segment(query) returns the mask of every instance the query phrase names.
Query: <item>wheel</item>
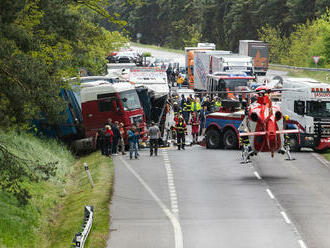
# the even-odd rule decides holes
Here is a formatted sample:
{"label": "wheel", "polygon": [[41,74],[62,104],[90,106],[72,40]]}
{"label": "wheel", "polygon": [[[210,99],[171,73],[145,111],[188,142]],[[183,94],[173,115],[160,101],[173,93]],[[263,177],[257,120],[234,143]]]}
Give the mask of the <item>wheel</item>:
{"label": "wheel", "polygon": [[206,147],[210,149],[216,149],[220,147],[220,135],[219,131],[215,130],[216,129],[211,129],[206,132]]}
{"label": "wheel", "polygon": [[300,151],[301,148],[298,141],[297,137],[290,137],[289,139],[290,149],[291,151],[296,152]]}
{"label": "wheel", "polygon": [[234,149],[238,147],[238,141],[237,134],[231,129],[227,129],[224,134],[223,137],[223,142],[225,149]]}

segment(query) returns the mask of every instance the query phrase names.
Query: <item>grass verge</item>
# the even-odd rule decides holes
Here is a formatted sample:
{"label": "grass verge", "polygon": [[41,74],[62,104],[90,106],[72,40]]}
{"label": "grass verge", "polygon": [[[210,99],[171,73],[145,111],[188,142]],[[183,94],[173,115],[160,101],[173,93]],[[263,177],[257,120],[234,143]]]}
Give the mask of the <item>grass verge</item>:
{"label": "grass verge", "polygon": [[[288,76],[295,77],[306,77],[315,79],[322,82],[329,83],[330,83],[330,72],[320,71],[308,71],[292,69],[286,69],[281,67],[271,66],[271,69],[274,70],[286,71],[288,72]],[[329,78],[327,82],[326,80],[326,77],[328,73]]]}
{"label": "grass verge", "polygon": [[[44,163],[58,161],[57,168],[57,174],[48,181],[36,183],[24,182],[32,196],[27,206],[20,206],[13,196],[0,190],[0,248],[18,247],[23,248],[38,248],[69,247],[76,232],[80,230],[84,213],[84,205],[93,205],[95,210],[95,219],[86,247],[105,247],[109,231],[109,204],[113,179],[113,169],[112,160],[95,152],[76,161],[64,145],[54,140],[37,138],[29,134],[5,133],[1,132],[0,139],[9,149],[17,155],[27,159],[38,160]],[[95,186],[92,190],[83,167],[83,162],[88,162]]]}
{"label": "grass verge", "polygon": [[170,52],[182,54],[184,54],[184,50],[175,49],[164,47],[159,47],[155,45],[150,45],[138,43],[132,42],[129,43],[133,46],[147,48],[159,50]]}
{"label": "grass verge", "polygon": [[[51,248],[59,248],[68,247],[73,238],[75,232],[79,231],[81,226],[84,214],[84,205],[94,205],[94,222],[85,247],[105,247],[109,231],[109,205],[112,189],[114,170],[112,160],[103,156],[96,152],[80,159],[79,159],[75,165],[73,174],[66,187],[67,195],[65,196],[63,204],[59,205],[58,210],[58,214],[54,216],[54,222],[51,235]],[[88,178],[83,165],[83,162],[87,162],[95,185],[96,186],[92,189],[89,183]]]}

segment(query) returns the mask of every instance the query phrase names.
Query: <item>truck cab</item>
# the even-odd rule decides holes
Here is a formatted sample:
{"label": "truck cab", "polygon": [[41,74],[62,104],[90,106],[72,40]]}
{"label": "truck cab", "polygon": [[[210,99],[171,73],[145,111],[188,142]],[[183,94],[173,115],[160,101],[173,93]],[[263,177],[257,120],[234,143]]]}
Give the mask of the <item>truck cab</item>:
{"label": "truck cab", "polygon": [[254,75],[254,70],[253,61],[252,57],[236,54],[229,54],[231,55],[227,55],[215,56],[215,61],[218,61],[218,63],[213,63],[213,67],[212,70],[213,72],[220,71],[226,72],[227,71],[240,71],[245,73],[250,76]]}
{"label": "truck cab", "polygon": [[282,77],[283,88],[290,88],[293,90],[283,91],[281,107],[283,115],[287,115],[291,118],[288,122],[287,128],[298,128],[301,130],[300,137],[297,135],[291,135],[290,138],[291,148],[297,151],[304,147],[312,148],[316,151],[322,151],[327,150],[330,146],[330,88],[328,84],[322,83],[310,78],[300,78]]}
{"label": "truck cab", "polygon": [[[130,83],[116,83],[112,84],[104,81],[95,82],[96,86],[92,85],[86,85],[82,84],[81,95],[81,100],[83,123],[85,130],[85,137],[94,137],[98,129],[103,127],[109,117],[114,121],[123,122],[126,132],[132,125],[136,125],[139,130],[144,133],[146,128],[145,119],[139,98],[135,89]],[[126,143],[128,137],[124,137]]]}

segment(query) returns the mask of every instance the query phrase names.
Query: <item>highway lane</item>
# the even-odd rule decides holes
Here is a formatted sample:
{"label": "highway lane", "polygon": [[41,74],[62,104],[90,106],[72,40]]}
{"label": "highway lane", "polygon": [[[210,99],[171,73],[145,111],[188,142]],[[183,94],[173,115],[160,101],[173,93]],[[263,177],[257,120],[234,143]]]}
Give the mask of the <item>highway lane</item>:
{"label": "highway lane", "polygon": [[[322,164],[309,152],[295,153],[296,161],[285,161],[281,155],[276,154],[272,160],[269,154],[261,154],[254,158],[251,165],[240,165],[239,151],[209,150],[199,146],[193,146],[184,151],[178,151],[172,148],[166,150],[166,161],[162,152],[159,157],[150,158],[147,151],[141,151],[141,158],[137,160],[124,159],[137,173],[164,204],[167,209],[171,211],[179,223],[182,231],[183,247],[191,248],[196,247],[228,247],[239,248],[278,247],[323,248],[330,247],[330,173],[329,168]],[[175,247],[175,233],[172,222],[157,202],[119,157],[114,158],[116,169],[114,197],[111,206],[111,231],[109,247]],[[176,191],[177,207],[173,209],[172,189]],[[172,171],[173,181],[169,180],[166,164],[170,164]],[[171,190],[169,184],[173,185]]]}

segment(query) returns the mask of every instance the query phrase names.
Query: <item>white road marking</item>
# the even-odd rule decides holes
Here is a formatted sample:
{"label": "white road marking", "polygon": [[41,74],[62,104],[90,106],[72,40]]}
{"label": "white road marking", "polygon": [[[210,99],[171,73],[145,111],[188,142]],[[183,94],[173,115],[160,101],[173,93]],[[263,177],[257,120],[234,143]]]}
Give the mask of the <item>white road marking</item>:
{"label": "white road marking", "polygon": [[156,202],[165,214],[169,219],[172,225],[174,230],[175,248],[183,248],[183,236],[181,226],[178,220],[174,214],[166,206],[161,200],[153,191],[148,185],[132,167],[121,157],[119,158],[126,167],[137,179],[140,183],[152,197]]}
{"label": "white road marking", "polygon": [[288,218],[287,214],[283,211],[280,212],[284,219],[287,224],[291,224],[291,220]]}
{"label": "white road marking", "polygon": [[273,194],[270,189],[266,189],[267,192],[271,199],[275,199],[275,198]]}
{"label": "white road marking", "polygon": [[298,240],[298,242],[301,248],[307,248],[307,247],[303,240]]}
{"label": "white road marking", "polygon": [[328,161],[320,155],[316,153],[312,153],[312,156],[318,160],[325,166],[328,168],[330,167],[330,165]]}
{"label": "white road marking", "polygon": [[258,180],[261,180],[262,179],[258,172],[256,171],[255,170],[254,174]]}

